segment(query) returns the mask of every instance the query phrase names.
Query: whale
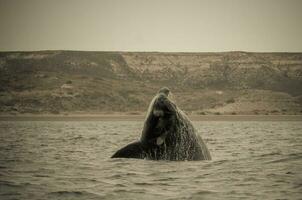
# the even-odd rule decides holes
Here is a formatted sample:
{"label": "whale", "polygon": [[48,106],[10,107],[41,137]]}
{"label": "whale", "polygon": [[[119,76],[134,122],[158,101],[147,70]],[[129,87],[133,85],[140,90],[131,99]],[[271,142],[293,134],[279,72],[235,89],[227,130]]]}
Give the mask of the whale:
{"label": "whale", "polygon": [[188,161],[193,160],[211,160],[211,155],[206,145],[188,117],[175,103],[170,97],[170,90],[166,87],[162,87],[156,94],[151,101],[149,105],[140,138],[116,151],[110,158],[130,158],[154,160]]}

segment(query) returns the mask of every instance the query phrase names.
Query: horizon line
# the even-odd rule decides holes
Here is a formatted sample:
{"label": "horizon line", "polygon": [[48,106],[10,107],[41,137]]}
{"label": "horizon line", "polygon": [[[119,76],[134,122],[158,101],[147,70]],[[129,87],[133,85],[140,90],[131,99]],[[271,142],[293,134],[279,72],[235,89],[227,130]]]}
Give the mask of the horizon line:
{"label": "horizon line", "polygon": [[302,51],[246,51],[240,50],[220,51],[137,51],[117,50],[64,50],[60,49],[54,50],[47,50],[44,49],[40,50],[8,50],[6,51],[0,50],[0,53],[19,53],[42,52],[87,52],[95,52],[122,53],[185,53],[183,54],[188,53],[302,53]]}

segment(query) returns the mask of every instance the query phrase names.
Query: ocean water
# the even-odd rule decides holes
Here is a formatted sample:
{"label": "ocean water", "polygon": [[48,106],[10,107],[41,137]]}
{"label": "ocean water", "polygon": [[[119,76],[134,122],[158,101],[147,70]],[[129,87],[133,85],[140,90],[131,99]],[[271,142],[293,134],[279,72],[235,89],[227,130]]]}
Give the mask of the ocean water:
{"label": "ocean water", "polygon": [[142,129],[143,121],[0,121],[0,199],[83,199],[87,200],[94,199],[225,199],[302,199],[302,122],[274,122],[220,121],[194,122],[195,126],[207,144],[212,156],[213,160],[209,161],[158,161],[127,159],[110,159],[111,155],[121,147],[138,138]]}

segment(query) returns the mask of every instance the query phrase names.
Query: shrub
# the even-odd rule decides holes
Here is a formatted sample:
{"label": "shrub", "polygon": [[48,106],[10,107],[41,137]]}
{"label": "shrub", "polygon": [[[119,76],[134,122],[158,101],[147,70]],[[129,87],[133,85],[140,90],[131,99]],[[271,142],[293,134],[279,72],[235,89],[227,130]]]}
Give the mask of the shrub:
{"label": "shrub", "polygon": [[235,99],[233,98],[229,99],[225,102],[229,104],[230,103],[234,103],[235,101]]}
{"label": "shrub", "polygon": [[206,113],[202,111],[197,113],[200,115],[206,115]]}

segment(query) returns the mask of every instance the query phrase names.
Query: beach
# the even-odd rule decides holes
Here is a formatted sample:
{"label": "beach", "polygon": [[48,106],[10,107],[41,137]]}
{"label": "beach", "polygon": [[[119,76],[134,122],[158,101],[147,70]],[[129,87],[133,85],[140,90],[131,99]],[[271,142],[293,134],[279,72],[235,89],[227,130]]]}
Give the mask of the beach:
{"label": "beach", "polygon": [[[32,114],[12,115],[0,115],[0,121],[140,121],[145,119],[145,115],[141,114],[136,115],[122,114],[75,114],[53,115],[49,114],[37,115]],[[189,119],[193,121],[302,121],[302,115],[188,115]]]}

